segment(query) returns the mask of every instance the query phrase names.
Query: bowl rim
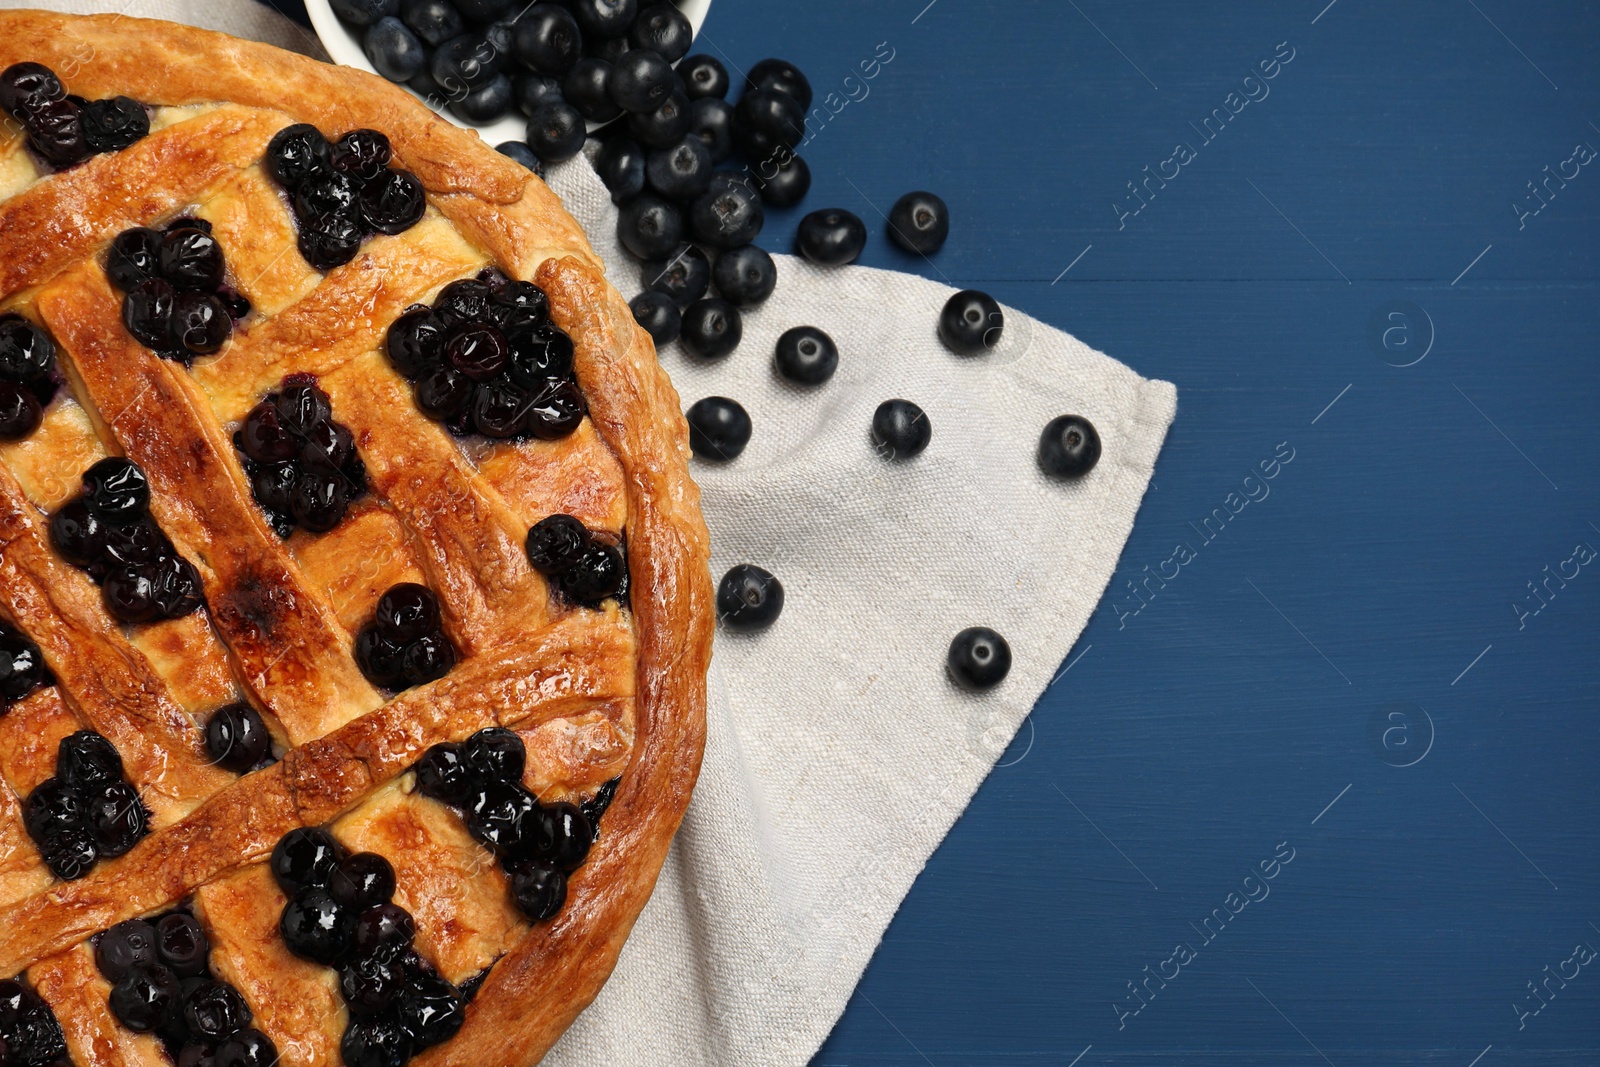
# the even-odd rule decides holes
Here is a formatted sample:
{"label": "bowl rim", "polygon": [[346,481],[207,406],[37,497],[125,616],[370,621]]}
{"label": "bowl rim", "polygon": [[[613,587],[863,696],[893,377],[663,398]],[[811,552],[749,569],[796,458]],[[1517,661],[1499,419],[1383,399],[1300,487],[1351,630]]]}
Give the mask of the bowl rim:
{"label": "bowl rim", "polygon": [[[306,10],[322,46],[334,63],[362,70],[381,77],[367,58],[361,43],[359,29],[344,24],[332,10],[330,0],[304,0]],[[525,139],[526,119],[514,106],[508,115],[490,124],[474,125],[459,118],[443,105],[436,106],[402,82],[390,82],[422,102],[447,121],[464,129],[475,131],[486,141],[492,144]],[[693,35],[697,40],[713,0],[663,0],[674,4],[689,20]],[[589,130],[602,124],[588,123]]]}

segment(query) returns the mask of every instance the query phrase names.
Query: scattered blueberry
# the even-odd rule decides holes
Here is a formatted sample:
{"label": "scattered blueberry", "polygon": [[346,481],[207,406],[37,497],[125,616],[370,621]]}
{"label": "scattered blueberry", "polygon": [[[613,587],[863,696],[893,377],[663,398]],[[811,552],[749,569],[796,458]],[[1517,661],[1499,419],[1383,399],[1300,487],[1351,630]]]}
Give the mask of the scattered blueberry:
{"label": "scattered blueberry", "polygon": [[720,621],[730,630],[747,633],[761,631],[771,626],[777,619],[784,605],[784,591],[781,582],[769,572],[755,565],[743,564],[730,568],[719,584],[717,595],[717,607]]}
{"label": "scattered blueberry", "polygon": [[718,256],[713,274],[713,279],[720,295],[738,307],[747,307],[763,303],[774,291],[777,281],[776,267],[770,255],[756,245],[746,245],[739,248],[724,251]]}
{"label": "scattered blueberry", "polygon": [[994,630],[984,627],[972,627],[959,632],[951,642],[947,658],[947,670],[951,679],[962,688],[976,692],[990,689],[1002,682],[1011,667],[1011,651],[1005,639]]}
{"label": "scattered blueberry", "polygon": [[[768,205],[780,208],[792,207],[800,202],[809,191],[812,181],[809,166],[802,157],[793,153],[785,153],[763,164],[757,179],[761,198]],[[770,168],[772,174],[765,173]]]}
{"label": "scattered blueberry", "polygon": [[931,424],[925,412],[917,404],[901,399],[892,399],[882,402],[874,413],[870,434],[873,445],[880,455],[888,459],[906,459],[920,454],[931,441]]}
{"label": "scattered blueberry", "polygon": [[948,348],[961,355],[975,355],[995,347],[1001,340],[1004,322],[1003,314],[999,304],[989,294],[976,290],[963,290],[951,296],[942,310],[939,321],[939,335]]}
{"label": "scattered blueberry", "polygon": [[621,136],[612,136],[604,141],[593,162],[597,173],[610,192],[613,203],[625,204],[644,190],[646,183],[646,155],[644,149],[631,139]]}
{"label": "scattered blueberry", "polygon": [[686,17],[671,3],[659,2],[643,7],[631,27],[629,37],[635,49],[654,51],[670,63],[675,63],[686,55],[692,42],[693,31]]}
{"label": "scattered blueberry", "polygon": [[709,55],[701,54],[685,58],[678,66],[677,71],[684,83],[686,93],[691,100],[710,98],[722,99],[726,97],[730,86],[729,74],[723,64]]}
{"label": "scattered blueberry", "polygon": [[682,324],[681,312],[673,298],[662,292],[648,291],[638,294],[630,303],[630,308],[636,321],[650,336],[658,349],[676,339],[680,336]]}
{"label": "scattered blueberry", "polygon": [[617,106],[632,114],[646,114],[656,110],[672,96],[675,79],[673,69],[665,59],[654,51],[637,49],[624,54],[613,66],[608,89]]}
{"label": "scattered blueberry", "polygon": [[519,141],[505,141],[495,147],[497,151],[520,164],[542,178],[544,174],[544,164],[525,142]]}
{"label": "scattered blueberry", "polygon": [[625,37],[638,12],[637,0],[577,0],[571,6],[575,18],[587,38],[607,39]]}
{"label": "scattered blueberry", "polygon": [[708,189],[695,200],[689,209],[689,225],[696,239],[715,248],[728,249],[750,244],[759,234],[764,223],[764,213],[759,195],[744,176],[732,171],[719,171],[714,173]]}
{"label": "scattered blueberry", "polygon": [[733,109],[726,101],[716,97],[704,97],[690,102],[689,136],[698,139],[707,149],[713,166],[724,162],[733,151],[732,119]]}
{"label": "scattered blueberry", "polygon": [[758,88],[746,90],[735,107],[733,118],[734,140],[751,159],[762,161],[769,159],[781,149],[791,149],[800,143],[805,131],[805,111],[792,96],[782,92]]}
{"label": "scattered blueberry", "polygon": [[709,148],[698,137],[688,136],[674,145],[652,151],[647,158],[646,171],[648,184],[663,196],[676,201],[692,200],[706,190],[711,181],[713,164]]}
{"label": "scattered blueberry", "polygon": [[742,338],[742,318],[738,308],[726,300],[715,297],[705,297],[690,305],[683,313],[681,339],[692,351],[703,359],[712,360],[724,358],[736,348]]}
{"label": "scattered blueberry", "polygon": [[436,47],[462,34],[464,24],[458,9],[448,0],[400,0],[399,13],[401,19],[429,48]]}
{"label": "scattered blueberry", "polygon": [[813,98],[812,89],[806,77],[794,64],[782,59],[770,58],[761,61],[751,67],[746,76],[746,91],[754,89],[780,92],[795,100],[802,112],[810,110]]}
{"label": "scattered blueberry", "polygon": [[934,194],[927,192],[912,192],[901,197],[892,208],[888,220],[888,234],[895,243],[908,252],[929,255],[939,250],[946,241],[949,231],[949,210],[945,202]]}
{"label": "scattered blueberry", "polygon": [[529,117],[526,130],[526,140],[531,150],[545,163],[557,163],[572,158],[582,149],[586,136],[586,127],[583,117],[577,109],[566,103],[546,102],[538,107]]}
{"label": "scattered blueberry", "polygon": [[575,65],[582,53],[582,35],[577,23],[568,10],[553,3],[535,4],[519,19],[515,33],[513,52],[516,58],[533,70],[555,77],[563,75]]}
{"label": "scattered blueberry", "polygon": [[399,8],[398,0],[331,0],[330,6],[337,17],[344,21],[359,27],[370,26],[387,17],[395,15]]}
{"label": "scattered blueberry", "polygon": [[508,75],[502,72],[497,74],[489,81],[452,100],[449,105],[451,112],[462,120],[475,125],[484,125],[497,121],[511,111],[514,99],[512,81]]}
{"label": "scattered blueberry", "polygon": [[1095,427],[1085,418],[1075,415],[1063,415],[1051,420],[1042,431],[1037,457],[1039,466],[1047,475],[1062,479],[1080,478],[1092,471],[1101,456],[1101,442]]}
{"label": "scattered blueberry", "polygon": [[565,76],[562,82],[562,92],[567,101],[589,122],[605,123],[619,117],[623,110],[612,98],[609,88],[613,68],[611,64],[596,58],[585,58],[579,60]]}
{"label": "scattered blueberry", "polygon": [[531,116],[542,104],[564,102],[560,80],[534,72],[516,74],[513,79],[513,95],[518,108],[526,115]]}
{"label": "scattered blueberry", "polygon": [[751,419],[744,408],[735,401],[728,398],[713,396],[698,401],[685,413],[689,428],[691,449],[695,455],[707,460],[729,461],[738,457],[748,444],[752,431]]}
{"label": "scattered blueberry", "polygon": [[836,345],[829,335],[816,327],[802,326],[789,329],[780,335],[776,345],[775,366],[781,376],[792,383],[809,386],[819,385],[831,378],[837,368],[838,354]]}
{"label": "scattered blueberry", "polygon": [[640,283],[645,289],[663,293],[671,297],[681,309],[705,296],[712,279],[712,267],[704,253],[694,245],[682,244],[669,257],[647,260],[641,265]]}
{"label": "scattered blueberry", "polygon": [[678,248],[683,236],[683,215],[677,206],[666,200],[645,192],[623,206],[618,216],[618,240],[632,253],[642,259],[662,258],[668,256]]}
{"label": "scattered blueberry", "polygon": [[867,235],[865,225],[857,215],[843,209],[822,209],[808,214],[800,221],[796,239],[797,249],[808,261],[825,266],[839,266],[854,262],[864,249]]}
{"label": "scattered blueberry", "polygon": [[689,131],[690,122],[689,101],[680,90],[675,89],[654,111],[631,114],[628,120],[628,129],[632,136],[644,146],[652,148],[665,148],[683,139]]}

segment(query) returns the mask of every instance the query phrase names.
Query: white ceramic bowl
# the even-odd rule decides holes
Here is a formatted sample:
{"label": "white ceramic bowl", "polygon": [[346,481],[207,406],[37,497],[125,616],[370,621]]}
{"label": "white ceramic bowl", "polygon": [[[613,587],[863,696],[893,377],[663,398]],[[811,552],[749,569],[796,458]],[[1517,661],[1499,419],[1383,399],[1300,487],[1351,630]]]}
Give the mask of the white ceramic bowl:
{"label": "white ceramic bowl", "polygon": [[[331,9],[329,0],[304,0],[310,19],[325,49],[336,63],[375,73],[362,48],[360,31],[340,21]],[[524,140],[527,119],[514,107],[507,116],[493,123],[477,126],[464,122],[446,108],[438,106],[436,112],[459,127],[476,130],[488,144],[497,145],[509,140]],[[693,32],[697,37],[713,0],[678,0],[676,5],[690,22]]]}

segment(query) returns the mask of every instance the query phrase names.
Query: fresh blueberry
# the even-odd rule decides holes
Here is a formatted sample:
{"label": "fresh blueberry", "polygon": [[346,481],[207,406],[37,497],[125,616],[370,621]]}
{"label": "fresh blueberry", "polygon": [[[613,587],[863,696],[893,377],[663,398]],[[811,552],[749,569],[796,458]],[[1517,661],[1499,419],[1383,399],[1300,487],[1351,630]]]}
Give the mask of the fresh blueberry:
{"label": "fresh blueberry", "polygon": [[163,238],[159,231],[145,227],[135,227],[123,231],[115,238],[108,253],[106,267],[109,281],[125,293],[148,279],[160,276],[159,256]]}
{"label": "fresh blueberry", "polygon": [[548,920],[558,914],[565,902],[567,893],[567,877],[552,864],[539,861],[527,861],[517,865],[511,872],[511,886],[513,897],[526,917],[535,922]]}
{"label": "fresh blueberry", "polygon": [[451,99],[455,99],[467,91],[489,83],[499,73],[507,58],[499,52],[481,34],[467,33],[446,41],[435,50],[430,61],[430,71],[435,81],[444,89]]}
{"label": "fresh blueberry", "polygon": [[650,50],[638,49],[626,53],[615,62],[608,88],[614,102],[625,111],[638,114],[653,112],[669,99],[675,89],[676,77],[670,64],[658,54]]}
{"label": "fresh blueberry", "polygon": [[729,91],[730,83],[728,72],[722,63],[710,55],[698,54],[686,58],[678,65],[677,71],[685,86],[686,93],[691,100],[710,98],[724,99]]}
{"label": "fresh blueberry", "polygon": [[690,118],[688,98],[675,88],[663,103],[653,111],[629,115],[628,132],[643,145],[649,148],[665,148],[683,139],[689,131]]}
{"label": "fresh blueberry", "polygon": [[628,202],[644,190],[646,183],[646,155],[644,149],[635,141],[619,134],[610,136],[603,141],[594,161],[596,171],[611,194],[612,203],[620,205]]}
{"label": "fresh blueberry", "polygon": [[647,260],[641,265],[640,282],[644,289],[667,294],[681,308],[693,303],[706,295],[712,276],[711,264],[699,248],[690,244],[682,244],[669,257]]}
{"label": "fresh blueberry", "polygon": [[900,399],[891,399],[880,404],[873,415],[870,438],[879,455],[891,460],[906,459],[920,454],[931,441],[931,424],[925,412],[915,403]]}
{"label": "fresh blueberry", "polygon": [[677,249],[683,236],[683,214],[677,206],[653,194],[644,193],[622,206],[618,220],[618,238],[627,250],[642,259],[664,258]]}
{"label": "fresh blueberry", "polygon": [[236,773],[244,773],[260,763],[271,752],[271,736],[259,712],[247,703],[235,702],[224,706],[212,714],[206,725],[206,744],[208,753],[216,764]]}
{"label": "fresh blueberry", "polygon": [[495,147],[497,151],[525,167],[541,178],[544,176],[544,164],[525,142],[512,140],[501,143]]}
{"label": "fresh blueberry", "polygon": [[158,351],[170,347],[170,328],[176,292],[168,282],[161,278],[152,278],[138,284],[126,294],[122,307],[122,320],[130,335],[145,346]]}
{"label": "fresh blueberry", "polygon": [[711,360],[724,358],[736,349],[742,337],[742,318],[737,307],[726,300],[715,297],[706,297],[695,302],[684,311],[681,336],[684,343],[701,358]]}
{"label": "fresh blueberry", "polygon": [[745,86],[746,92],[753,90],[764,90],[780,92],[795,100],[802,112],[809,111],[813,98],[812,89],[806,77],[794,64],[782,59],[770,58],[758,62],[747,72]]}
{"label": "fresh blueberry", "polygon": [[330,0],[330,6],[337,17],[343,21],[359,27],[368,27],[387,17],[395,15],[399,7],[398,0]]}
{"label": "fresh blueberry", "polygon": [[822,384],[834,374],[838,361],[837,348],[832,338],[822,330],[809,326],[799,326],[785,331],[776,342],[775,365],[781,377],[795,384],[810,386]]}
{"label": "fresh blueberry", "polygon": [[735,107],[733,122],[734,139],[752,160],[768,160],[781,149],[790,149],[799,144],[804,135],[806,119],[804,110],[790,95],[772,90],[752,89],[745,92]]}
{"label": "fresh blueberry", "polygon": [[909,252],[929,255],[939,250],[946,241],[949,231],[949,210],[945,202],[934,194],[927,192],[912,192],[901,197],[892,208],[888,220],[888,234],[893,242]]}
{"label": "fresh blueberry", "polygon": [[490,81],[451,101],[449,105],[451,112],[463,121],[476,125],[484,125],[497,121],[511,111],[513,103],[512,81],[506,73],[499,73]]}
{"label": "fresh blueberry", "polygon": [[716,97],[706,97],[690,102],[689,136],[698,140],[705,145],[713,166],[728,159],[733,147],[732,120],[733,109],[726,101]]}
{"label": "fresh blueberry", "polygon": [[562,81],[563,96],[586,120],[599,124],[609,122],[619,117],[623,112],[609,94],[609,84],[612,74],[612,65],[600,59],[582,58],[568,71]]}
{"label": "fresh blueberry", "polygon": [[363,33],[363,51],[377,72],[393,82],[407,82],[422,69],[428,58],[426,48],[412,30],[398,18],[388,15],[371,24]]}
{"label": "fresh blueberry", "polygon": [[582,115],[571,104],[547,102],[535,110],[529,117],[526,129],[526,140],[531,150],[545,163],[559,163],[576,156],[582,149],[586,136],[586,126]]}
{"label": "fresh blueberry", "polygon": [[654,51],[670,63],[675,63],[686,55],[693,39],[693,30],[687,18],[671,3],[661,2],[648,5],[640,10],[630,29],[629,35],[635,49]]}
{"label": "fresh blueberry", "polygon": [[16,441],[31,435],[43,419],[43,410],[37,398],[32,391],[9,381],[0,381],[0,440]]}
{"label": "fresh blueberry", "polygon": [[977,290],[963,290],[952,295],[942,309],[938,326],[939,335],[947,347],[961,356],[979,354],[998,345],[1003,334],[1004,318],[1000,305],[988,294]]}
{"label": "fresh blueberry", "polygon": [[513,94],[517,106],[525,115],[530,116],[543,104],[551,102],[559,103],[564,102],[560,81],[547,75],[536,73],[519,73],[513,79]]}
{"label": "fresh blueberry", "polygon": [[297,188],[302,181],[313,174],[328,170],[330,166],[331,149],[325,137],[313,126],[303,123],[289,126],[279,131],[268,144],[265,157],[266,169],[279,184],[291,190]]}
{"label": "fresh blueberry", "polygon": [[207,355],[217,352],[232,333],[232,319],[221,301],[214,293],[183,291],[176,295],[169,330],[172,341],[191,355]]}
{"label": "fresh blueberry", "polygon": [[638,13],[637,0],[577,0],[571,6],[574,15],[586,38],[614,38],[626,35]]}
{"label": "fresh blueberry", "polygon": [[589,35],[586,39],[586,55],[615,65],[615,63],[631,50],[631,45],[626,36],[607,38],[597,38]]}
{"label": "fresh blueberry", "polygon": [[279,927],[286,947],[298,956],[328,966],[336,964],[349,948],[353,933],[354,917],[350,911],[337,903],[327,888],[311,885],[296,891],[282,912]]}
{"label": "fresh blueberry", "polygon": [[647,178],[651,187],[667,198],[681,202],[691,201],[707,189],[713,174],[711,152],[700,139],[691,135],[673,146],[652,151],[647,158]]}
{"label": "fresh blueberry", "polygon": [[121,457],[108,457],[96,462],[83,473],[82,478],[89,506],[98,517],[113,522],[126,521],[144,513],[148,507],[150,496],[149,483],[142,469],[131,461]]}
{"label": "fresh blueberry", "polygon": [[324,830],[317,828],[297,828],[286,833],[275,846],[270,860],[271,870],[280,887],[288,894],[292,895],[303,887],[314,886],[326,886],[334,869],[345,854],[344,849]]}
{"label": "fresh blueberry", "polygon": [[111,98],[91,101],[83,107],[83,128],[88,147],[94,152],[114,152],[129,147],[149,133],[149,116],[142,104],[124,95]]}
{"label": "fresh blueberry", "polygon": [[1088,474],[1096,465],[1101,455],[1101,440],[1095,428],[1086,418],[1075,415],[1063,415],[1051,420],[1042,431],[1037,456],[1039,467],[1049,476],[1060,479],[1076,479]]}
{"label": "fresh blueberry", "polygon": [[447,0],[401,0],[399,7],[399,17],[429,47],[437,47],[445,42],[461,35],[465,27],[458,9]]}
{"label": "fresh blueberry", "polygon": [[372,852],[359,852],[346,857],[333,869],[328,888],[334,901],[359,913],[390,900],[395,892],[396,878],[394,868],[384,857]]}
{"label": "fresh blueberry", "polygon": [[[462,743],[460,753],[465,765],[481,784],[496,782],[514,785],[521,782],[525,770],[526,758],[525,744],[515,731],[501,727],[491,727],[479,731]],[[589,544],[585,530],[583,545]],[[550,516],[567,520],[570,516]],[[573,561],[582,554],[581,546]]]}
{"label": "fresh blueberry", "polygon": [[691,204],[689,221],[692,232],[699,241],[718,249],[731,249],[754,242],[764,224],[764,213],[760,198],[746,177],[731,171],[714,172],[709,188]]}
{"label": "fresh blueberry", "polygon": [[133,971],[114,985],[109,996],[109,1005],[112,1012],[121,1023],[130,1030],[140,1033],[153,1031],[174,1020],[181,1007],[179,979],[168,969],[158,964]]}
{"label": "fresh blueberry", "polygon": [[738,457],[748,444],[752,431],[751,419],[744,408],[735,401],[727,398],[714,396],[697,401],[686,413],[690,434],[690,446],[695,455],[707,460],[728,461]]}
{"label": "fresh blueberry", "polygon": [[209,942],[201,925],[191,914],[175,910],[163,916],[155,923],[155,939],[156,951],[162,963],[181,978],[203,976],[208,969]]}
{"label": "fresh blueberry", "polygon": [[486,39],[495,50],[503,55],[509,56],[513,53],[517,13],[513,13],[499,18],[484,26],[482,32]]}
{"label": "fresh blueberry", "polygon": [[738,307],[747,307],[764,302],[773,292],[777,283],[776,267],[770,255],[756,245],[746,245],[739,248],[724,251],[718,256],[713,276],[718,292],[726,299]]}
{"label": "fresh blueberry", "polygon": [[[410,171],[390,169],[367,181],[363,186],[359,195],[360,216],[369,228],[377,232],[387,234],[398,234],[420,221],[426,209],[426,194],[422,183]],[[493,82],[469,95],[466,99],[471,100],[499,86],[505,77],[501,76]]]}
{"label": "fresh blueberry", "polygon": [[598,538],[591,538],[576,562],[559,576],[557,581],[562,592],[574,602],[590,607],[599,607],[606,598],[623,595],[627,581],[626,561],[620,546]]}
{"label": "fresh blueberry", "polygon": [[960,687],[975,692],[991,689],[1004,679],[1011,667],[1011,651],[1005,639],[994,630],[984,627],[972,627],[959,632],[950,643],[947,659],[947,671],[951,679]]}
{"label": "fresh blueberry", "polygon": [[578,25],[569,11],[553,3],[534,4],[518,21],[513,48],[515,57],[532,70],[554,77],[561,77],[577,62],[582,53],[582,35]]}
{"label": "fresh blueberry", "polygon": [[118,923],[101,934],[94,944],[95,962],[101,974],[112,983],[119,982],[136,971],[148,968],[158,962],[159,935],[154,925],[144,920],[132,919]]}
{"label": "fresh blueberry", "polygon": [[512,7],[515,0],[452,0],[463,15],[470,22],[483,24],[491,23],[505,15]]}
{"label": "fresh blueberry", "polygon": [[773,624],[781,613],[784,602],[784,592],[781,582],[765,569],[749,564],[742,564],[729,569],[719,584],[717,595],[717,608],[720,621],[729,629],[738,632],[749,633],[764,630]]}
{"label": "fresh blueberry", "polygon": [[639,293],[629,304],[636,322],[650,335],[657,349],[680,337],[682,323],[681,313],[675,301],[665,293],[653,291]]}
{"label": "fresh blueberry", "polygon": [[854,262],[864,249],[867,236],[865,225],[859,217],[847,210],[834,208],[811,212],[802,219],[797,230],[796,243],[797,249],[808,261],[825,266],[839,266]]}

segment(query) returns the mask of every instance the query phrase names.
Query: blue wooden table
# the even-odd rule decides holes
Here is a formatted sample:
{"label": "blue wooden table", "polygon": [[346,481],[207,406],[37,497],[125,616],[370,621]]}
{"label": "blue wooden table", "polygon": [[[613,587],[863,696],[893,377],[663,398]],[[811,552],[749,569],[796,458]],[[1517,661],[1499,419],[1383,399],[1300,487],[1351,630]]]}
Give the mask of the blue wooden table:
{"label": "blue wooden table", "polygon": [[[815,0],[801,5],[717,0],[699,46],[740,68],[773,53],[798,62],[835,112],[804,151],[816,178],[806,209],[838,204],[874,221],[903,191],[929,187],[951,203],[954,235],[932,267],[874,238],[864,261],[983,288],[1180,390],[1180,411],[1112,588],[1055,682],[909,897],[816,1065],[1070,1065],[1571,1067],[1600,1065],[1600,762],[1600,403],[1600,7],[1476,0],[1112,3],[1107,0]],[[797,212],[770,219],[762,244],[785,246]],[[863,82],[858,64],[888,50],[893,58]]]}

